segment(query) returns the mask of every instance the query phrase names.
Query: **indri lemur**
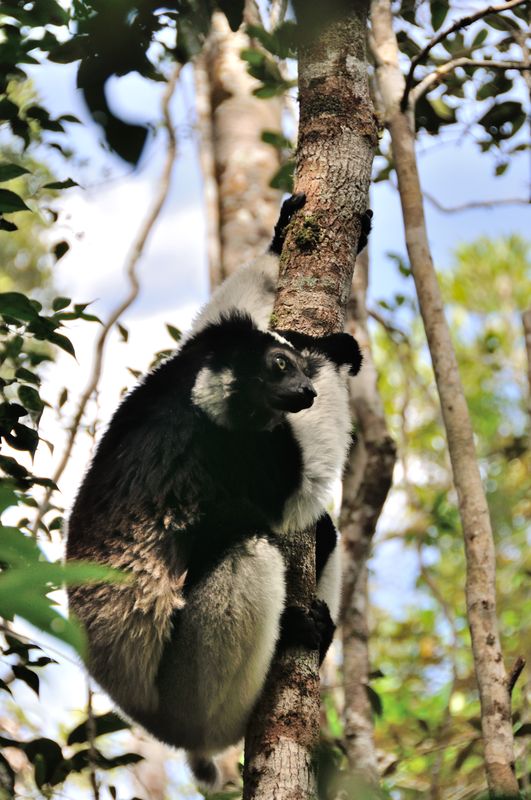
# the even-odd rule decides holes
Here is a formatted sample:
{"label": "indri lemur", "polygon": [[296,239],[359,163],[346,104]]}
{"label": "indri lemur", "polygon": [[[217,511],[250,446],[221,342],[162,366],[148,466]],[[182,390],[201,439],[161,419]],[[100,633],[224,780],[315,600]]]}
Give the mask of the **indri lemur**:
{"label": "indri lemur", "polygon": [[[213,787],[218,773],[211,756],[239,740],[263,685],[275,648],[291,641],[320,649],[322,658],[331,640],[339,605],[340,574],[336,530],[325,511],[334,483],[341,474],[352,435],[345,377],[360,370],[361,358],[357,342],[345,333],[321,338],[265,331],[272,309],[285,225],[304,199],[296,195],[284,204],[270,252],[223,283],[197,318],[190,334],[176,353],[147,376],[122,400],[101,440],[79,490],[68,523],[67,559],[88,559],[118,568],[132,576],[129,582],[77,586],[69,588],[70,607],[85,625],[89,643],[88,670],[126,714],[163,742],[187,749],[191,766],[200,781]],[[285,606],[285,568],[278,542],[291,532],[317,524],[318,598],[310,613]]]}

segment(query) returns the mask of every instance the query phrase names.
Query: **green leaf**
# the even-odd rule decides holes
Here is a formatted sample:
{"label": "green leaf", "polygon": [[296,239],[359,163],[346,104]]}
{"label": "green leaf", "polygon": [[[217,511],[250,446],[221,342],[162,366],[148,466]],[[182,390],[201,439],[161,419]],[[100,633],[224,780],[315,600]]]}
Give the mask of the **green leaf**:
{"label": "green leaf", "polygon": [[167,323],[166,326],[167,330],[170,335],[176,342],[180,341],[182,337],[182,333],[179,329],[172,325]]}
{"label": "green leaf", "polygon": [[77,182],[70,178],[63,181],[56,181],[48,183],[43,185],[42,189],[49,189],[58,190],[70,188],[76,186],[80,186]]}
{"label": "green leaf", "polygon": [[28,174],[29,170],[19,165],[12,163],[0,163],[0,182],[11,180],[20,176],[24,174]]}
{"label": "green leaf", "polygon": [[37,412],[41,412],[44,406],[44,404],[37,390],[32,387],[25,385],[21,385],[18,390],[18,396],[22,404],[28,411]]}
{"label": "green leaf", "polygon": [[39,315],[31,301],[23,294],[15,292],[0,293],[0,314],[7,315],[21,321],[29,322],[34,321],[39,319]]}
{"label": "green leaf", "polygon": [[53,252],[55,257],[57,261],[61,259],[68,251],[70,248],[70,244],[64,240],[57,243],[53,248]]}
{"label": "green leaf", "polygon": [[11,584],[7,581],[8,573],[0,573],[0,614],[11,620],[15,614],[22,617],[40,629],[58,638],[74,647],[82,656],[86,649],[86,637],[80,626],[72,619],[66,619],[51,607],[49,600],[33,590],[33,575],[31,569],[26,569],[24,582],[19,581],[16,590],[20,594],[13,598]]}
{"label": "green leaf", "polygon": [[40,684],[39,677],[33,671],[22,665],[13,665],[11,668],[16,678],[24,682],[39,696],[39,688]]}
{"label": "green leaf", "polygon": [[280,132],[268,130],[263,130],[261,136],[261,140],[265,143],[269,144],[279,150],[284,150],[286,149],[293,150],[293,142]]}
{"label": "green leaf", "polygon": [[[131,726],[114,712],[109,712],[104,714],[94,717],[93,721],[94,723],[95,737],[115,732],[121,730],[127,729]],[[66,744],[70,745],[83,743],[88,741],[88,723],[85,721],[73,729],[68,735]]]}
{"label": "green leaf", "polygon": [[18,380],[27,382],[32,383],[36,385],[40,385],[40,380],[39,376],[27,369],[23,367],[18,367],[15,372],[15,376]]}
{"label": "green leaf", "polygon": [[270,186],[273,188],[279,189],[290,194],[293,190],[293,183],[295,163],[294,159],[291,159],[282,165],[270,181]]}
{"label": "green leaf", "polygon": [[14,490],[13,486],[4,479],[0,483],[0,514],[8,508],[18,505],[19,501],[19,497]]}
{"label": "green leaf", "polygon": [[371,686],[367,685],[365,687],[371,707],[373,711],[376,715],[381,717],[383,712],[382,702],[380,696]]}
{"label": "green leaf", "polygon": [[65,336],[61,334],[55,332],[50,334],[46,337],[48,341],[56,345],[70,354],[75,358],[75,351],[73,346],[70,340]]}
{"label": "green leaf", "polygon": [[486,28],[483,28],[477,33],[472,42],[470,49],[473,50],[481,47],[487,38],[488,32]]}
{"label": "green leaf", "polygon": [[448,4],[442,0],[433,0],[430,4],[431,20],[434,31],[437,31],[443,23],[447,15],[449,8]]}
{"label": "green leaf", "polygon": [[128,329],[119,323],[117,323],[117,326],[121,336],[123,342],[127,342],[128,341],[129,333]]}
{"label": "green leaf", "polygon": [[61,297],[57,297],[53,300],[52,307],[54,311],[58,311],[68,306],[71,302],[71,298],[63,297],[59,296]]}
{"label": "green leaf", "polygon": [[19,113],[19,107],[13,102],[5,98],[0,100],[0,119],[5,120],[14,120],[18,117]]}
{"label": "green leaf", "polygon": [[12,191],[4,189],[0,189],[0,213],[12,213],[21,211],[30,210],[21,197]]}
{"label": "green leaf", "polygon": [[500,176],[504,174],[508,168],[509,166],[509,162],[508,161],[504,162],[498,163],[495,169],[495,174],[496,176]]}
{"label": "green leaf", "polygon": [[18,226],[13,223],[9,221],[4,219],[0,216],[0,231],[3,230],[7,232],[12,232],[18,230]]}
{"label": "green leaf", "polygon": [[243,21],[244,0],[218,0],[218,7],[226,16],[230,27],[233,32],[237,31]]}
{"label": "green leaf", "polygon": [[18,450],[27,451],[33,456],[36,450],[39,439],[37,432],[33,429],[20,423],[16,423],[13,427],[12,433],[5,433],[5,439],[10,446]]}

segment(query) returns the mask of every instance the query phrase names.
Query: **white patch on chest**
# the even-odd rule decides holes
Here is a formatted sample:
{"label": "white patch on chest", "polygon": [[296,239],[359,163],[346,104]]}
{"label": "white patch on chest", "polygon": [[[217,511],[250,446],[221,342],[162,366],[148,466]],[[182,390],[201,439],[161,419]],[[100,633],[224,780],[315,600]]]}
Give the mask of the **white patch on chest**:
{"label": "white patch on chest", "polygon": [[228,368],[218,371],[214,371],[207,367],[203,367],[198,374],[191,393],[192,402],[205,413],[217,424],[225,427],[229,427],[228,400],[232,393],[235,381],[234,373]]}

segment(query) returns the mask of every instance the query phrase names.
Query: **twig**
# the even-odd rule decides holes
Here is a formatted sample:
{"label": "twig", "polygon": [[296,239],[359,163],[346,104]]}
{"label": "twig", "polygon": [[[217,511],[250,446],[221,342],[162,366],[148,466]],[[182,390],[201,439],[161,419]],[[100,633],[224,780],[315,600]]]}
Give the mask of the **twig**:
{"label": "twig", "polygon": [[46,643],[39,643],[39,640],[22,634],[5,624],[0,623],[0,632],[6,635],[11,636],[23,642],[35,645],[45,652],[49,652],[54,653],[61,658],[77,667],[80,667],[80,662],[70,657],[61,651]]}
{"label": "twig", "polygon": [[[60,461],[52,478],[53,482],[57,484],[65,469],[69,460],[87,404],[98,385],[102,371],[104,351],[109,333],[121,316],[132,304],[139,294],[140,286],[136,270],[140,258],[169,192],[172,170],[177,150],[177,144],[174,127],[170,115],[169,107],[180,73],[181,65],[177,63],[168,81],[162,99],[162,114],[168,139],[166,159],[159,185],[159,191],[134,243],[127,259],[125,272],[130,284],[129,294],[115,309],[101,331],[95,346],[95,356],[90,379],[79,401],[78,407],[68,431],[67,441]],[[33,533],[37,532],[44,515],[48,509],[49,502],[53,489],[48,488],[39,507],[32,529]]]}
{"label": "twig", "polygon": [[96,766],[97,752],[95,747],[96,727],[93,711],[93,692],[90,685],[90,680],[87,676],[87,729],[88,755],[88,760],[89,776],[94,800],[100,800],[99,784],[97,779]]}
{"label": "twig", "polygon": [[526,664],[526,660],[523,656],[518,656],[513,666],[509,675],[508,682],[508,689],[509,695],[511,695],[518,680]]}
{"label": "twig", "polygon": [[458,213],[464,211],[482,208],[494,208],[503,205],[530,205],[531,199],[519,198],[501,198],[486,200],[471,201],[453,206],[445,206],[434,196],[423,190],[424,197],[436,208],[440,211],[446,213]]}
{"label": "twig", "polygon": [[407,334],[399,328],[395,326],[391,323],[382,315],[374,309],[368,308],[367,310],[367,314],[381,325],[384,329],[390,333],[394,333],[400,336],[403,340],[407,340]]}
{"label": "twig", "polygon": [[440,66],[435,70],[423,78],[410,92],[411,104],[415,105],[421,97],[441,82],[445,75],[459,67],[466,66],[472,66],[478,68],[494,69],[526,71],[530,69],[529,65],[521,62],[499,61],[484,59],[474,59],[466,57],[461,57],[452,60]]}
{"label": "twig", "polygon": [[509,0],[503,4],[497,5],[489,6],[473,14],[468,15],[458,20],[435,36],[411,61],[410,68],[407,76],[404,90],[400,104],[401,111],[405,111],[408,107],[409,95],[412,88],[414,77],[414,73],[416,66],[424,61],[431,50],[448,36],[457,31],[488,15],[505,11],[522,4],[528,0]]}

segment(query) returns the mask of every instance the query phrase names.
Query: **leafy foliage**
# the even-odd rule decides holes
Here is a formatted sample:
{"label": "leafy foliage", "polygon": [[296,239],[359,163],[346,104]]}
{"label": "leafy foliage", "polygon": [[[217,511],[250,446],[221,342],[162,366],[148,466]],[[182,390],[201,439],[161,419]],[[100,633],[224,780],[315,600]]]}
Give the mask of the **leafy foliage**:
{"label": "leafy foliage", "polygon": [[[210,28],[212,14],[216,9],[224,13],[233,31],[239,27],[243,18],[243,0],[175,0],[165,3],[160,2],[146,3],[141,0],[76,0],[68,11],[55,0],[35,0],[25,3],[15,1],[2,6],[0,14],[4,21],[3,30],[6,39],[2,54],[3,77],[0,81],[0,119],[8,122],[14,135],[21,138],[27,147],[32,139],[32,125],[37,124],[43,131],[64,132],[64,123],[78,121],[69,114],[54,120],[40,104],[25,106],[18,103],[11,90],[12,82],[26,79],[26,73],[21,65],[38,63],[36,56],[43,54],[50,60],[59,63],[79,62],[77,81],[93,118],[102,126],[108,145],[124,159],[133,164],[138,162],[148,135],[148,126],[125,122],[109,108],[104,86],[111,76],[122,76],[134,71],[151,80],[163,80],[158,63],[162,55],[168,55],[184,64],[199,52]],[[44,35],[34,37],[33,33],[40,25],[47,26]],[[0,197],[0,209],[9,199]],[[173,38],[173,45],[167,44],[169,33]]]}
{"label": "leafy foliage", "polygon": [[[428,796],[435,780],[444,797],[466,785],[467,797],[478,798],[484,786],[479,710],[464,603],[465,565],[459,518],[441,431],[440,413],[423,335],[414,307],[403,301],[394,307],[388,303],[387,313],[400,314],[401,326],[412,330],[409,340],[393,332],[378,332],[376,354],[382,367],[380,386],[401,455],[403,477],[394,490],[404,509],[400,523],[389,521],[386,539],[396,538],[417,562],[417,584],[411,601],[394,617],[386,609],[372,608],[371,659],[385,675],[374,682],[384,710],[376,720],[377,747],[396,755],[387,772],[386,786],[407,799]],[[441,276],[476,439],[496,538],[499,616],[503,647],[508,667],[526,650],[524,620],[531,618],[530,595],[525,591],[527,543],[530,531],[531,459],[528,436],[526,367],[520,313],[530,302],[531,258],[530,244],[515,236],[493,242],[483,239],[457,249],[455,268]],[[522,707],[522,691],[517,684],[513,696],[514,721],[517,726]],[[394,352],[396,369],[387,369]],[[517,764],[518,775],[525,766],[519,757]]]}

